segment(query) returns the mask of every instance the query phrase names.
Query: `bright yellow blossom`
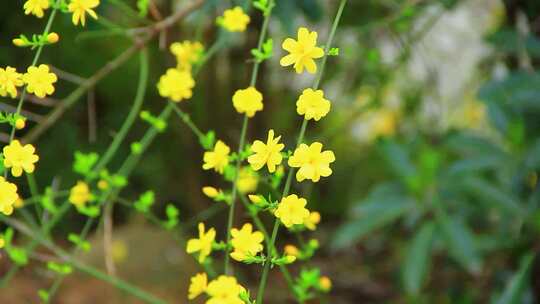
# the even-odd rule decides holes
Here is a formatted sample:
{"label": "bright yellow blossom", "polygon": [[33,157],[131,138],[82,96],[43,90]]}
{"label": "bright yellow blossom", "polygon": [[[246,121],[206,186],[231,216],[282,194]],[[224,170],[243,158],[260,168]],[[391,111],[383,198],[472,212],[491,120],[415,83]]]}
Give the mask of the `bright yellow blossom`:
{"label": "bright yellow blossom", "polygon": [[225,168],[229,162],[229,158],[230,148],[224,143],[220,140],[218,140],[215,145],[213,151],[209,151],[204,153],[203,158],[204,163],[202,168],[205,170],[213,169],[218,173],[222,174]]}
{"label": "bright yellow blossom", "polygon": [[245,288],[238,284],[236,278],[229,276],[221,275],[216,279],[210,282],[207,287],[206,292],[211,298],[205,304],[245,304],[239,297],[240,293],[244,292]]}
{"label": "bright yellow blossom", "polygon": [[49,73],[49,65],[42,64],[37,67],[32,66],[27,69],[27,73],[24,74],[22,78],[24,82],[27,86],[26,87],[27,92],[32,93],[38,97],[43,99],[46,95],[50,95],[54,93],[55,89],[53,85],[57,80],[57,76],[53,73]]}
{"label": "bright yellow blossom", "polygon": [[295,150],[293,155],[289,158],[288,162],[289,166],[296,168],[301,168],[296,172],[296,177],[299,182],[303,181],[305,179],[309,179],[315,182],[319,181],[321,176],[323,177],[327,177],[331,175],[332,171],[328,165],[336,160],[333,151],[326,151],[322,152],[323,145],[318,142],[314,142],[309,146],[305,144],[302,144]]}
{"label": "bright yellow blossom", "polygon": [[256,153],[248,157],[248,161],[253,169],[257,171],[265,165],[267,166],[269,172],[272,173],[276,171],[276,166],[280,165],[282,161],[282,157],[281,152],[284,148],[284,144],[279,143],[281,136],[274,137],[274,130],[268,130],[268,135],[266,144],[259,140],[254,141],[251,147],[251,151]]}
{"label": "bright yellow blossom", "polygon": [[249,256],[255,256],[259,252],[263,250],[263,245],[261,244],[264,239],[264,235],[259,231],[253,231],[252,225],[248,223],[245,223],[240,230],[233,228],[231,230],[231,234],[232,238],[231,243],[233,247],[233,252],[229,255],[237,261],[241,261],[245,260]]}
{"label": "bright yellow blossom", "polygon": [[262,201],[261,197],[259,195],[255,195],[251,194],[247,196],[252,203],[257,204],[262,202]]}
{"label": "bright yellow blossom", "polygon": [[251,193],[255,191],[256,191],[258,185],[259,179],[259,177],[256,172],[252,171],[251,169],[247,167],[242,167],[244,168],[241,168],[238,174],[237,180],[236,182],[238,191],[243,194],[247,193]]}
{"label": "bright yellow blossom", "polygon": [[26,124],[25,119],[19,118],[20,119],[16,119],[15,123],[15,127],[17,130],[21,130],[25,128]]}
{"label": "bright yellow blossom", "polygon": [[201,221],[198,225],[199,238],[195,238],[188,240],[186,249],[186,253],[191,254],[199,251],[199,255],[198,259],[199,263],[203,263],[205,259],[209,256],[212,250],[212,245],[215,239],[216,233],[215,229],[212,228],[205,232],[205,225]]}
{"label": "bright yellow blossom", "polygon": [[16,87],[19,87],[23,85],[22,74],[18,73],[15,68],[8,66],[4,69],[0,67],[0,96],[5,97],[9,95],[11,98],[15,98],[17,95],[17,91]]}
{"label": "bright yellow blossom", "polygon": [[206,273],[199,273],[192,277],[191,276],[190,283],[188,293],[188,299],[191,300],[195,299],[197,297],[201,294],[205,292],[207,288],[207,282],[208,278]]}
{"label": "bright yellow blossom", "polygon": [[86,183],[82,181],[78,181],[76,185],[71,188],[69,197],[69,201],[73,204],[78,208],[83,207],[87,202],[91,200],[92,196],[89,187]]}
{"label": "bright yellow blossom", "polygon": [[168,98],[175,102],[178,102],[192,97],[192,90],[195,85],[195,82],[190,72],[188,71],[180,71],[180,70],[171,68],[167,70],[166,74],[161,76],[157,86],[159,93],[162,97]]}
{"label": "bright yellow blossom", "polygon": [[2,177],[0,177],[0,212],[6,215],[9,215],[13,213],[14,206],[18,199],[19,199],[19,195],[17,193],[17,186],[14,184],[9,182]]}
{"label": "bright yellow blossom", "polygon": [[297,40],[290,38],[285,39],[282,45],[282,48],[290,53],[282,58],[281,57],[280,64],[282,66],[289,66],[294,64],[295,71],[299,74],[303,72],[304,68],[310,73],[315,73],[317,69],[317,66],[314,59],[320,58],[324,56],[324,52],[322,48],[316,46],[317,42],[317,32],[311,32],[306,28],[300,27],[297,34],[298,38]]}
{"label": "bright yellow blossom", "polygon": [[80,20],[81,25],[85,27],[86,17],[87,12],[92,18],[97,19],[98,17],[96,13],[93,9],[97,7],[100,3],[100,0],[71,0],[68,6],[68,11],[74,14],[72,16],[72,21],[74,25],[78,25]]}
{"label": "bright yellow blossom", "polygon": [[249,87],[245,89],[240,89],[236,91],[232,98],[234,108],[235,108],[238,113],[245,113],[249,117],[253,117],[257,111],[261,111],[263,109],[263,105],[262,101],[264,96],[254,87]]}
{"label": "bright yellow blossom", "polygon": [[214,198],[219,195],[220,191],[214,187],[208,186],[206,186],[202,188],[202,192],[208,197],[210,198]]}
{"label": "bright yellow blossom", "polygon": [[180,70],[191,70],[191,66],[198,61],[202,57],[204,49],[203,45],[199,42],[184,41],[182,42],[176,42],[171,44],[170,49],[171,53],[176,56],[177,62],[177,68]]}
{"label": "bright yellow blossom", "polygon": [[250,21],[250,17],[245,13],[241,7],[237,6],[232,9],[229,9],[225,11],[222,17],[219,17],[220,23],[227,31],[234,32],[244,32],[246,29]]}
{"label": "bright yellow blossom", "polygon": [[330,291],[330,290],[332,287],[332,281],[326,276],[321,276],[319,279],[319,287],[324,291]]}
{"label": "bright yellow blossom", "polygon": [[331,105],[330,101],[324,98],[324,94],[323,90],[314,90],[309,88],[304,90],[302,94],[298,99],[296,105],[298,114],[303,115],[306,120],[314,119],[315,121],[319,121],[323,117],[327,115],[330,110]]}
{"label": "bright yellow blossom", "polygon": [[298,257],[300,255],[300,251],[296,246],[289,244],[284,247],[284,253],[288,255]]}
{"label": "bright yellow blossom", "polygon": [[60,38],[58,34],[54,32],[52,32],[47,35],[47,42],[51,44],[53,44],[59,41]]}
{"label": "bright yellow blossom", "polygon": [[4,158],[4,164],[5,168],[11,168],[11,172],[13,176],[18,177],[22,175],[23,170],[27,173],[33,173],[35,169],[35,163],[40,159],[35,153],[35,148],[30,144],[22,146],[18,140],[14,140],[8,145],[3,148]]}
{"label": "bright yellow blossom", "polygon": [[316,225],[320,223],[321,219],[321,216],[319,212],[315,211],[314,211],[310,213],[309,217],[306,218],[304,222],[304,226],[308,229],[313,231],[316,229]]}
{"label": "bright yellow blossom", "polygon": [[48,0],[27,0],[23,6],[26,15],[32,14],[41,19],[44,15],[44,10],[47,10],[50,6],[50,1]]}
{"label": "bright yellow blossom", "polygon": [[305,220],[310,214],[309,210],[305,208],[307,201],[303,198],[299,198],[297,195],[293,194],[286,197],[282,198],[277,208],[273,214],[288,228],[294,225],[303,224]]}

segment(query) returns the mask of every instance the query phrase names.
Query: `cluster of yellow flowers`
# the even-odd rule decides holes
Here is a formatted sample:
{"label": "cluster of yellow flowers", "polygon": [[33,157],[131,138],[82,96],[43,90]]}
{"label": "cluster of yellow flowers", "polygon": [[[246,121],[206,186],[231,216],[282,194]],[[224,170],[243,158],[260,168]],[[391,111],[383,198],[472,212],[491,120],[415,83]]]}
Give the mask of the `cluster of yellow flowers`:
{"label": "cluster of yellow flowers", "polygon": [[199,273],[192,277],[189,289],[188,299],[192,300],[205,292],[209,298],[206,302],[206,304],[243,304],[245,303],[240,296],[247,290],[243,286],[238,283],[235,277],[223,275],[208,283],[208,279],[206,273]]}
{"label": "cluster of yellow flowers", "polygon": [[[92,18],[97,19],[98,17],[94,9],[99,6],[101,0],[70,0],[70,1],[67,7],[68,11],[73,14],[72,17],[72,21],[74,25],[78,25],[79,21],[83,27],[86,22],[86,14],[90,15]],[[32,14],[39,18],[43,17],[46,10],[50,8],[51,5],[49,0],[28,0],[24,3],[23,7],[26,15]]]}
{"label": "cluster of yellow flowers", "polygon": [[48,65],[42,64],[41,65],[28,67],[27,72],[23,74],[17,72],[15,68],[8,66],[5,68],[0,68],[0,96],[5,97],[9,96],[12,98],[17,98],[17,87],[26,86],[26,91],[35,95],[40,98],[43,98],[48,95],[52,95],[54,93],[55,89],[53,85],[57,80],[57,76],[51,72]]}

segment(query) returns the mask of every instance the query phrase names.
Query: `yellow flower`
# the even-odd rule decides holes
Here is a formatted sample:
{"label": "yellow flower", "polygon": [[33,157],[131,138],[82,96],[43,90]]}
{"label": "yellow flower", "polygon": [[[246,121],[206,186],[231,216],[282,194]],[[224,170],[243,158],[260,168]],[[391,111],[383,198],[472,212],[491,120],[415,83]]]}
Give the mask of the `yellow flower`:
{"label": "yellow flower", "polygon": [[261,197],[259,195],[255,195],[251,194],[247,196],[252,203],[257,204],[262,202],[262,201]]}
{"label": "yellow flower", "polygon": [[332,287],[332,281],[326,276],[321,276],[319,279],[319,287],[324,291],[329,291]]}
{"label": "yellow flower", "polygon": [[159,93],[162,97],[168,98],[175,102],[178,102],[187,99],[191,98],[192,94],[192,90],[195,85],[195,82],[190,72],[188,71],[181,71],[177,69],[171,69],[173,68],[167,70],[166,74],[161,76],[157,86]]}
{"label": "yellow flower", "polygon": [[223,16],[218,19],[220,24],[228,31],[233,32],[244,32],[246,29],[250,21],[250,17],[244,13],[241,7],[237,6],[232,9],[229,9],[224,12]]}
{"label": "yellow flower", "polygon": [[91,200],[92,196],[89,187],[85,182],[79,181],[78,181],[76,185],[71,188],[69,197],[69,201],[73,204],[78,208],[83,207],[87,202]]}
{"label": "yellow flower", "polygon": [[321,217],[320,213],[315,211],[314,211],[310,213],[309,217],[306,218],[304,222],[304,226],[308,229],[313,231],[316,229],[316,225],[320,223]]}
{"label": "yellow flower", "polygon": [[249,87],[245,89],[240,89],[236,91],[232,98],[234,108],[235,108],[238,113],[245,113],[249,117],[253,117],[257,111],[261,111],[263,109],[263,105],[262,101],[264,96],[255,88],[253,87]]}
{"label": "yellow flower", "polygon": [[290,38],[285,39],[282,45],[282,48],[290,53],[282,58],[281,57],[280,64],[282,66],[289,66],[294,64],[294,68],[298,74],[302,73],[305,67],[309,73],[315,73],[317,69],[314,59],[320,58],[324,56],[324,52],[323,49],[316,46],[317,42],[317,31],[309,32],[308,28],[300,27],[297,34],[298,38],[297,40]]}
{"label": "yellow flower", "polygon": [[300,251],[299,250],[296,246],[289,244],[285,246],[284,249],[285,254],[292,256],[297,257],[300,255]]}
{"label": "yellow flower", "polygon": [[47,35],[47,42],[51,44],[53,44],[59,41],[60,38],[58,34],[54,32],[52,32]]}
{"label": "yellow flower", "polygon": [[9,95],[11,98],[15,98],[17,95],[17,91],[16,87],[19,87],[23,85],[22,74],[18,73],[15,68],[8,66],[4,69],[0,68],[0,96],[5,97]]}
{"label": "yellow flower", "polygon": [[2,177],[0,177],[0,212],[6,215],[9,215],[13,213],[14,206],[17,201],[19,197],[17,193],[17,186],[14,184],[9,182]]}
{"label": "yellow flower", "polygon": [[18,130],[24,129],[26,125],[25,120],[26,119],[18,118],[20,119],[16,119],[15,124],[15,128]]}
{"label": "yellow flower", "polygon": [[40,159],[35,153],[35,147],[29,144],[22,146],[18,140],[14,140],[8,145],[3,148],[4,158],[4,164],[5,168],[11,168],[11,172],[13,176],[18,177],[22,175],[23,170],[27,173],[33,173],[35,169],[35,163]]}
{"label": "yellow flower", "polygon": [[186,253],[191,254],[199,251],[199,255],[198,259],[199,263],[203,263],[207,256],[209,256],[212,250],[212,245],[215,239],[216,233],[215,229],[212,228],[205,232],[205,226],[202,222],[198,224],[199,238],[189,239],[187,243]]}
{"label": "yellow flower", "polygon": [[249,256],[255,256],[259,252],[263,250],[263,245],[261,244],[264,239],[264,235],[259,231],[254,231],[253,233],[253,228],[251,224],[247,223],[242,226],[240,230],[233,228],[231,230],[231,234],[232,238],[231,243],[234,249],[230,256],[237,261],[241,261],[245,260]]}
{"label": "yellow flower", "polygon": [[202,56],[204,49],[203,45],[199,42],[184,41],[182,42],[176,42],[171,44],[170,49],[171,53],[176,56],[177,62],[177,68],[181,70],[191,70],[191,66],[199,60]]}
{"label": "yellow flower", "polygon": [[336,160],[333,151],[326,151],[322,152],[323,145],[318,142],[314,142],[309,146],[305,144],[302,144],[295,150],[293,155],[289,158],[288,162],[289,166],[296,168],[301,168],[296,172],[296,177],[299,182],[303,181],[305,179],[309,179],[315,182],[319,181],[320,177],[327,177],[331,175],[332,171],[328,165]]}
{"label": "yellow flower", "polygon": [[190,283],[188,293],[188,299],[191,300],[195,299],[197,297],[201,294],[205,292],[207,288],[207,274],[205,273],[199,273],[192,277],[191,276]]}
{"label": "yellow flower", "polygon": [[44,10],[48,9],[50,6],[49,0],[30,0],[26,1],[23,7],[26,15],[32,14],[41,19],[44,15]]}
{"label": "yellow flower", "polygon": [[248,161],[251,165],[254,170],[260,170],[265,164],[267,167],[269,172],[271,173],[275,172],[277,166],[281,164],[282,160],[282,156],[280,152],[283,150],[285,144],[279,143],[281,136],[274,138],[274,130],[270,129],[268,133],[268,136],[266,144],[261,141],[256,140],[251,147],[251,151],[256,153],[248,157]]}
{"label": "yellow flower", "polygon": [[208,186],[206,186],[202,188],[202,192],[208,197],[210,198],[214,198],[219,195],[220,191],[214,187]]}
{"label": "yellow flower", "polygon": [[97,7],[101,2],[98,0],[72,0],[68,6],[68,11],[74,14],[72,16],[72,21],[74,25],[78,25],[80,20],[81,25],[85,27],[86,17],[87,12],[92,18],[97,19],[98,17],[96,13],[93,9]]}
{"label": "yellow flower", "polygon": [[309,88],[304,90],[302,94],[298,99],[296,104],[297,108],[297,112],[299,115],[303,115],[306,120],[314,119],[315,121],[319,121],[323,117],[327,115],[330,110],[331,105],[330,101],[324,98],[324,94],[323,90],[314,90]]}
{"label": "yellow flower", "polygon": [[288,228],[294,225],[303,224],[306,218],[310,216],[309,210],[305,208],[307,201],[303,198],[299,198],[297,195],[293,194],[286,197],[282,198],[277,208],[273,214]]}
{"label": "yellow flower", "polygon": [[237,188],[239,192],[243,194],[247,193],[251,193],[255,191],[256,190],[258,185],[259,179],[258,175],[248,167],[244,167],[242,168],[241,168],[238,174],[237,182]]}
{"label": "yellow flower", "polygon": [[55,89],[53,85],[57,80],[57,76],[53,73],[49,73],[49,68],[46,64],[42,64],[38,67],[32,66],[27,69],[27,73],[24,74],[22,78],[25,84],[27,84],[26,88],[27,92],[32,93],[38,97],[43,99],[46,95],[50,95],[54,93]]}
{"label": "yellow flower", "polygon": [[206,292],[211,298],[205,304],[244,304],[244,303],[239,296],[241,292],[245,291],[245,288],[238,284],[236,278],[229,276],[221,275],[216,279],[210,282],[207,287]]}
{"label": "yellow flower", "polygon": [[217,172],[221,174],[230,161],[228,157],[230,152],[230,148],[224,143],[220,140],[218,140],[215,145],[213,151],[209,151],[204,153],[203,158],[204,163],[202,168],[205,170],[213,169]]}

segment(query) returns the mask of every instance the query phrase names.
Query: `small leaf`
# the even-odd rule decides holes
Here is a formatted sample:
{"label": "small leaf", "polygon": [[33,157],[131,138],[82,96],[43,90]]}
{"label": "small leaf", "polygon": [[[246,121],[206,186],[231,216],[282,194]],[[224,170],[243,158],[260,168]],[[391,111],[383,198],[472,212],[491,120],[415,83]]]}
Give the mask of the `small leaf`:
{"label": "small leaf", "polygon": [[521,259],[520,263],[520,267],[518,271],[511,279],[508,283],[501,297],[497,300],[496,304],[516,304],[523,303],[522,300],[523,292],[526,287],[529,283],[529,278],[528,278],[531,266],[533,264],[533,260],[534,256],[531,254],[527,254]]}
{"label": "small leaf", "polygon": [[435,229],[435,226],[433,222],[426,222],[414,236],[410,245],[407,249],[406,256],[403,265],[403,269],[402,276],[403,284],[407,293],[413,295],[418,295],[429,271],[431,260],[431,254],[433,234]]}

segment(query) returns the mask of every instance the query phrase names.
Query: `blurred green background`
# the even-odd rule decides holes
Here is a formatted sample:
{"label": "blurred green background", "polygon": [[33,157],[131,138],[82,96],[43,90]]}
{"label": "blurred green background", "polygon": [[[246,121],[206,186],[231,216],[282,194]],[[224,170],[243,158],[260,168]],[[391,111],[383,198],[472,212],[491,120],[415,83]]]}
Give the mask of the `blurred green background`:
{"label": "blurred green background", "polygon": [[[321,86],[332,103],[332,112],[317,124],[310,124],[306,141],[320,141],[337,154],[332,176],[314,185],[307,183],[296,185],[296,191],[309,199],[309,207],[322,213],[322,223],[313,236],[323,245],[312,263],[333,279],[334,286],[327,303],[538,303],[540,299],[540,262],[538,257],[540,222],[540,187],[537,182],[540,165],[540,2],[535,0],[511,1],[483,0],[350,0],[335,39],[341,55],[330,58]],[[108,76],[70,107],[35,142],[41,157],[36,174],[41,188],[54,183],[61,189],[68,189],[78,180],[72,168],[74,150],[102,153],[116,134],[133,101],[138,75],[138,56],[134,57]],[[310,85],[313,76],[296,74],[279,66],[281,41],[303,25],[319,32],[319,44],[326,38],[338,1],[308,0],[279,0],[270,27],[275,56],[261,67],[258,89],[264,93],[264,111],[249,122],[248,141],[265,137],[268,128],[274,128],[289,148],[294,144],[301,120],[295,111],[295,101],[302,89]],[[214,174],[201,170],[203,152],[193,134],[174,116],[143,158],[121,196],[133,200],[148,189],[156,192],[156,213],[163,216],[166,203],[176,204],[184,221],[214,204],[198,190],[204,185],[228,186]],[[255,47],[262,18],[254,12],[248,32],[231,36],[226,46],[199,73],[193,99],[179,104],[202,130],[215,130],[218,137],[236,149],[242,120],[232,107],[231,95],[249,82],[251,66],[249,49]],[[57,18],[52,28],[62,36],[59,43],[46,48],[40,61],[85,79],[132,44],[125,36],[104,34],[110,27],[129,28],[145,24],[127,12],[125,6],[136,9],[135,0],[101,1],[99,22],[91,20],[85,28],[74,27],[68,14]],[[234,1],[208,0],[202,9],[149,45],[151,73],[143,108],[157,115],[166,104],[154,87],[161,74],[176,63],[167,48],[171,42],[198,39],[207,47],[219,36],[213,20]],[[3,1],[0,11],[0,64],[26,69],[34,53],[11,46],[10,41],[19,34],[41,33],[44,20],[23,15],[22,1]],[[46,104],[29,102],[24,106],[31,121],[21,136],[37,127],[78,85],[61,78],[54,96]],[[121,240],[140,234],[141,224],[134,212],[119,206],[115,212],[115,227]],[[139,119],[109,168],[114,171],[130,152],[128,143],[139,139],[149,125]],[[82,227],[82,217],[72,212],[57,231],[59,237]],[[165,17],[185,1],[153,1]],[[48,279],[31,269],[24,274],[39,286]],[[186,289],[173,279],[172,287],[163,294],[184,294]],[[209,221],[216,227],[225,227],[225,212]],[[0,99],[1,111],[16,106],[14,100]],[[130,246],[128,256],[144,255],[144,249]],[[137,244],[157,242],[161,236],[131,241]],[[246,277],[256,283],[258,274],[248,267]],[[294,238],[286,235],[280,239],[280,247]],[[13,299],[34,299],[23,292]],[[6,259],[2,259],[0,272],[9,268]],[[147,258],[162,259],[153,252]],[[192,272],[180,274],[187,278]]]}

